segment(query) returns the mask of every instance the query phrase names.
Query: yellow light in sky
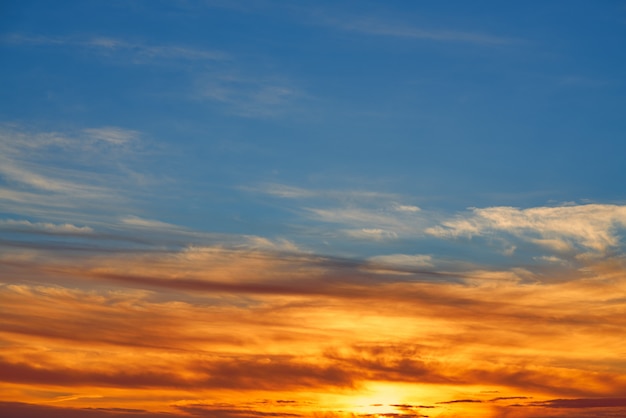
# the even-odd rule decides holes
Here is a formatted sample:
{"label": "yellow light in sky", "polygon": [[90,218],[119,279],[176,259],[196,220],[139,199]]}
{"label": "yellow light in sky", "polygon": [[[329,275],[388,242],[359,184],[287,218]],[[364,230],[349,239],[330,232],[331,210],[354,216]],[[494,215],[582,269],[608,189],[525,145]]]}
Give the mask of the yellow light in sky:
{"label": "yellow light in sky", "polygon": [[[393,405],[400,405],[406,403],[406,388],[402,385],[378,382],[375,382],[368,385],[367,389],[363,392],[347,400],[347,407],[350,412],[357,414],[402,414],[406,412]],[[412,392],[415,393],[415,387],[412,387]]]}

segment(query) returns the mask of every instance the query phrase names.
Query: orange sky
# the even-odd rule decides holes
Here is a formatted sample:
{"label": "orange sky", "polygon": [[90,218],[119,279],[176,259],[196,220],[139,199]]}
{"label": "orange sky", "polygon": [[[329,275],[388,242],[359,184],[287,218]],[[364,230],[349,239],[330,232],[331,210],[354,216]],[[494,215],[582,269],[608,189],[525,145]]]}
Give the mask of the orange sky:
{"label": "orange sky", "polygon": [[589,262],[584,268],[551,270],[551,279],[538,282],[525,270],[496,271],[474,270],[461,273],[393,271],[373,263],[357,263],[311,255],[254,249],[226,249],[222,247],[189,247],[180,251],[111,253],[35,247],[7,250],[2,257],[6,280],[0,289],[1,391],[6,410],[37,417],[77,410],[87,417],[164,416],[216,416],[220,417],[377,415],[522,417],[537,416],[618,416],[626,411],[625,345],[623,335],[626,318],[624,265],[619,261]]}

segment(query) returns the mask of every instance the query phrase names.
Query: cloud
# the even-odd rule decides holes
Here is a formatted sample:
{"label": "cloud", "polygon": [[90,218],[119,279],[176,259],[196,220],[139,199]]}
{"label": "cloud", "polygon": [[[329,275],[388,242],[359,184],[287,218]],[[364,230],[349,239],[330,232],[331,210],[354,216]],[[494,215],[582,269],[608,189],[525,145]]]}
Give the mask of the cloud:
{"label": "cloud", "polygon": [[464,403],[479,403],[483,402],[482,400],[468,399],[462,399],[460,400],[454,400],[450,401],[438,402],[438,404],[445,404]]}
{"label": "cloud", "polygon": [[313,219],[324,222],[340,224],[349,227],[342,230],[347,235],[354,238],[375,239],[388,239],[418,234],[419,229],[422,222],[422,218],[415,215],[415,211],[399,211],[387,208],[378,209],[366,207],[360,207],[348,206],[350,207],[329,208],[305,208],[306,213]]}
{"label": "cloud", "polygon": [[153,45],[110,37],[98,36],[84,38],[68,37],[56,37],[16,34],[10,34],[4,36],[0,41],[5,44],[14,45],[48,46],[67,47],[79,47],[105,54],[113,52],[124,52],[132,54],[139,59],[153,58],[175,60],[207,60],[211,61],[228,59],[228,55],[222,52],[179,45]]}
{"label": "cloud", "polygon": [[253,408],[244,408],[235,404],[191,404],[178,406],[176,407],[184,412],[193,416],[223,418],[245,418],[268,417],[295,417],[302,416],[302,414],[276,411],[278,412],[267,412],[251,409]]}
{"label": "cloud", "polygon": [[297,253],[301,251],[296,244],[291,241],[283,238],[282,239],[272,240],[265,238],[257,236],[247,236],[245,244],[242,245],[249,249],[267,251],[272,251],[292,253]]}
{"label": "cloud", "polygon": [[244,187],[243,190],[260,193],[292,201],[292,211],[297,215],[319,222],[338,224],[343,228],[322,232],[327,235],[342,235],[349,238],[370,241],[381,241],[394,240],[400,237],[422,235],[421,229],[426,215],[422,214],[418,206],[406,204],[398,202],[402,197],[397,194],[370,190],[313,189],[274,183],[267,183],[251,187]]}
{"label": "cloud", "polygon": [[[49,154],[50,150],[66,152],[81,152],[87,154],[104,151],[110,152],[115,148],[130,152],[130,148],[126,146],[132,143],[137,146],[141,145],[141,132],[116,126],[109,126],[94,128],[88,128],[75,132],[40,132],[32,131],[18,125],[2,124],[0,128],[0,148],[6,157],[26,159],[39,159],[45,157],[50,158]],[[102,148],[102,145],[110,145],[113,147]],[[75,154],[71,156],[76,159],[79,155]],[[83,158],[89,155],[82,155]]]}
{"label": "cloud", "polygon": [[397,238],[397,234],[392,231],[388,231],[378,228],[361,228],[363,229],[344,230],[345,234],[351,237],[360,239],[380,241],[381,240],[393,239]]}
{"label": "cloud", "polygon": [[44,405],[40,405],[25,403],[0,401],[0,409],[9,416],[13,417],[34,418],[173,418],[182,417],[182,415],[174,415],[170,413],[151,412],[146,410],[123,408],[75,408]]}
{"label": "cloud", "polygon": [[[0,157],[0,162],[4,163],[0,167],[0,173],[7,179],[35,190],[47,192],[97,197],[98,196],[102,197],[103,189],[99,187],[90,185],[82,184],[76,181],[68,180],[59,177],[55,178],[45,174],[46,169],[42,167],[38,167],[32,164],[22,164],[22,167]],[[36,171],[42,171],[41,174]]]}
{"label": "cloud", "polygon": [[[603,385],[616,391],[621,390],[617,373],[577,370],[550,364],[550,355],[518,352],[518,346],[508,335],[511,326],[501,319],[505,311],[478,304],[458,309],[458,302],[424,306],[414,293],[406,295],[406,304],[377,290],[366,303],[329,303],[328,298],[259,300],[250,306],[206,302],[160,301],[148,292],[129,298],[127,292],[112,293],[107,297],[99,293],[69,292],[59,289],[42,289],[34,293],[28,287],[15,290],[14,300],[2,295],[3,306],[16,314],[3,317],[3,327],[15,323],[17,314],[28,327],[16,326],[20,333],[9,334],[7,328],[0,329],[3,340],[23,343],[3,348],[5,359],[1,367],[5,384],[44,385],[66,388],[91,387],[101,393],[108,387],[143,390],[148,397],[158,388],[177,388],[179,399],[184,399],[186,393],[229,389],[254,393],[259,390],[284,394],[308,390],[351,393],[367,380],[420,384],[443,394],[457,392],[459,386],[483,385],[566,394],[576,393],[572,388],[584,382],[585,391],[592,392]],[[526,341],[546,332],[553,336],[554,331],[540,329],[546,322],[529,319],[528,323],[516,322]],[[572,337],[586,328],[563,323]],[[82,314],[71,321],[62,321],[68,309]],[[34,321],[34,315],[40,315],[61,326],[47,327],[45,321]],[[445,320],[447,309],[456,305],[459,313]],[[474,327],[478,328],[466,340],[450,338],[468,333]],[[397,289],[396,298],[410,289],[402,285]],[[258,406],[252,411],[278,413]],[[530,364],[538,358],[544,359],[539,367]],[[33,351],[27,347],[42,346],[48,349]],[[99,353],[99,361],[93,361],[93,352]],[[581,346],[579,352],[594,356]],[[489,297],[503,299],[502,293]],[[234,412],[245,408],[225,408]],[[589,333],[579,336],[588,340]],[[48,298],[45,309],[41,302]],[[424,295],[423,302],[433,295]]]}
{"label": "cloud", "polygon": [[460,215],[455,219],[444,222],[440,225],[426,229],[426,233],[443,238],[469,237],[500,233],[505,233],[528,242],[559,252],[565,252],[573,248],[580,248],[600,253],[619,245],[619,237],[617,231],[626,227],[626,206],[602,204],[586,204],[588,205],[553,207],[540,207],[525,209],[509,207],[495,207],[472,210],[470,215]]}
{"label": "cloud", "polygon": [[419,207],[411,205],[407,205],[397,204],[392,208],[397,211],[402,212],[406,212],[413,213],[417,212],[421,210]]}
{"label": "cloud", "polygon": [[82,369],[76,369],[60,366],[50,366],[46,367],[42,365],[33,366],[32,364],[10,361],[0,357],[0,379],[5,382],[26,384],[34,383],[48,386],[52,385],[68,387],[86,385],[117,386],[124,386],[130,388],[138,387],[181,386],[189,386],[189,382],[174,373],[133,370],[129,369],[122,371],[89,371]]}
{"label": "cloud", "polygon": [[199,100],[207,100],[224,105],[227,112],[240,116],[254,118],[270,118],[278,116],[293,110],[293,104],[298,100],[303,99],[306,95],[290,81],[284,77],[270,76],[245,76],[239,75],[234,72],[228,73],[218,73],[210,74],[198,80],[195,95]]}
{"label": "cloud", "polygon": [[[312,386],[316,387],[337,386],[352,386],[351,374],[334,365],[326,366],[304,363],[287,356],[264,356],[258,359],[248,355],[213,359],[212,361],[199,361],[186,365],[181,364],[175,365],[179,370],[168,367],[161,371],[157,366],[147,370],[130,366],[122,370],[87,370],[83,367],[75,368],[44,364],[33,365],[0,358],[0,378],[4,382],[27,384],[39,384],[49,386],[77,387],[89,385],[107,387],[144,388],[172,387],[183,388],[213,388],[243,390],[250,389],[258,390],[291,389]],[[179,371],[182,366],[192,377],[185,377]]]}
{"label": "cloud", "polygon": [[[406,388],[407,397],[371,399],[370,404],[431,405],[451,400],[476,399],[484,402],[439,404],[441,410],[513,408],[503,402],[490,402],[494,393],[473,394],[476,387],[500,391],[503,398],[515,395],[543,399],[617,398],[626,388],[623,356],[624,260],[593,260],[582,270],[559,266],[551,271],[554,281],[527,280],[529,273],[519,270],[464,270],[459,266],[457,275],[427,266],[440,263],[423,254],[386,254],[363,260],[331,257],[300,251],[291,242],[250,236],[231,243],[168,249],[160,245],[129,251],[69,251],[60,245],[20,247],[1,245],[0,266],[6,274],[0,289],[0,337],[1,379],[14,400],[40,402],[51,397],[31,390],[36,387],[67,394],[100,395],[98,405],[182,413],[181,405],[209,414],[307,414],[317,410],[351,412],[371,382],[383,382],[393,388]],[[133,230],[171,227],[140,218],[124,225]],[[250,406],[251,399],[297,399],[288,409],[275,403]],[[77,408],[95,404],[96,400],[77,396],[66,403]],[[559,410],[538,405],[520,409]],[[230,406],[215,406],[215,398]],[[75,244],[75,235],[66,244]]]}
{"label": "cloud", "polygon": [[102,128],[96,128],[84,129],[84,132],[93,138],[102,141],[115,145],[122,145],[137,139],[141,135],[138,131],[123,129],[116,127],[104,127]]}
{"label": "cloud", "polygon": [[532,406],[541,406],[551,408],[564,408],[568,409],[587,408],[626,407],[626,398],[584,398],[582,399],[557,399],[531,403]]}
{"label": "cloud", "polygon": [[0,229],[5,229],[17,231],[66,235],[86,235],[93,234],[94,230],[90,227],[86,226],[76,226],[68,223],[62,224],[57,224],[42,222],[32,222],[25,220],[18,220],[8,219],[6,220],[0,220]]}
{"label": "cloud", "polygon": [[111,216],[111,210],[121,209],[137,198],[137,194],[131,191],[141,187],[145,194],[150,183],[149,177],[137,174],[138,150],[144,153],[147,149],[139,132],[119,127],[108,126],[64,133],[54,132],[34,132],[19,126],[5,125],[0,128],[0,177],[5,181],[0,189],[0,199],[7,212],[40,219],[45,222],[66,223],[69,218],[74,222],[104,221],[107,217],[97,216],[108,210],[107,216]]}
{"label": "cloud", "polygon": [[[398,194],[369,190],[331,189],[311,189],[277,183],[263,183],[253,187],[242,187],[243,190],[267,194],[273,196],[284,198],[302,199],[309,198],[319,198],[337,201],[386,201],[399,198]],[[415,206],[397,204],[393,204],[394,210],[414,212],[420,209]]]}
{"label": "cloud", "polygon": [[145,219],[134,215],[130,215],[121,218],[120,220],[122,224],[127,225],[134,227],[145,228],[149,229],[162,230],[181,229],[181,227],[176,225],[156,220]]}
{"label": "cloud", "polygon": [[399,268],[399,269],[406,268],[416,268],[433,267],[432,256],[419,254],[412,255],[402,254],[392,254],[388,255],[381,255],[368,258],[367,261],[375,265]]}
{"label": "cloud", "polygon": [[266,184],[260,187],[251,189],[246,187],[246,190],[257,190],[270,195],[282,198],[290,198],[299,199],[319,196],[318,192],[299,187],[291,186],[280,184]]}

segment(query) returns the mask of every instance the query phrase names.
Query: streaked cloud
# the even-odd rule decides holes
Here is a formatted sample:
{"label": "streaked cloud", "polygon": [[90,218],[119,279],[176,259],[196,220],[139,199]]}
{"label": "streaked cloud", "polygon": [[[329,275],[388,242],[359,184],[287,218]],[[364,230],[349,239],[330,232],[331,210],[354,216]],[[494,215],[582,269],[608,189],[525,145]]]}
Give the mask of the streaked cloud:
{"label": "streaked cloud", "polygon": [[0,131],[0,176],[4,181],[0,189],[0,202],[6,210],[25,216],[65,222],[70,212],[84,221],[88,211],[114,206],[121,208],[128,205],[133,198],[128,192],[131,188],[145,187],[147,183],[145,176],[136,177],[136,168],[132,166],[139,151],[145,152],[146,148],[139,132],[118,127],[91,128],[80,131],[64,133],[58,132],[37,132],[18,126],[4,125]]}
{"label": "streaked cloud", "polygon": [[143,219],[143,218],[131,215],[124,217],[120,219],[121,223],[125,225],[129,225],[135,227],[143,228],[160,230],[164,230],[179,229],[180,227],[175,225],[160,221],[156,220]]}
{"label": "streaked cloud", "polygon": [[[373,201],[390,201],[402,197],[397,194],[373,190],[361,189],[317,189],[301,187],[278,183],[264,183],[253,186],[245,186],[240,188],[246,191],[260,193],[281,198],[298,199],[315,198],[332,200],[333,201],[358,201],[362,202]],[[394,203],[394,209],[400,211],[405,211],[414,212],[420,210],[416,206]]]}
{"label": "streaked cloud", "polygon": [[349,205],[351,206],[335,208],[305,208],[310,217],[319,221],[338,224],[346,226],[343,230],[346,234],[352,237],[375,238],[395,238],[401,236],[412,235],[417,234],[423,222],[422,216],[416,218],[415,211],[396,211],[393,206],[380,208],[362,207]]}

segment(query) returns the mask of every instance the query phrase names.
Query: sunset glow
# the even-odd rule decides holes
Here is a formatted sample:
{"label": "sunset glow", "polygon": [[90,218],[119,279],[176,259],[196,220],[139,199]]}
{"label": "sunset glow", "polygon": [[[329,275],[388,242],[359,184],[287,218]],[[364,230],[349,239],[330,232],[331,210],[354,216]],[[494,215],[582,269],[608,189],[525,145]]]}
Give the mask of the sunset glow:
{"label": "sunset glow", "polygon": [[496,2],[250,1],[24,1],[0,5],[0,291],[0,418],[437,418],[626,417],[626,114],[626,7],[619,1]]}

